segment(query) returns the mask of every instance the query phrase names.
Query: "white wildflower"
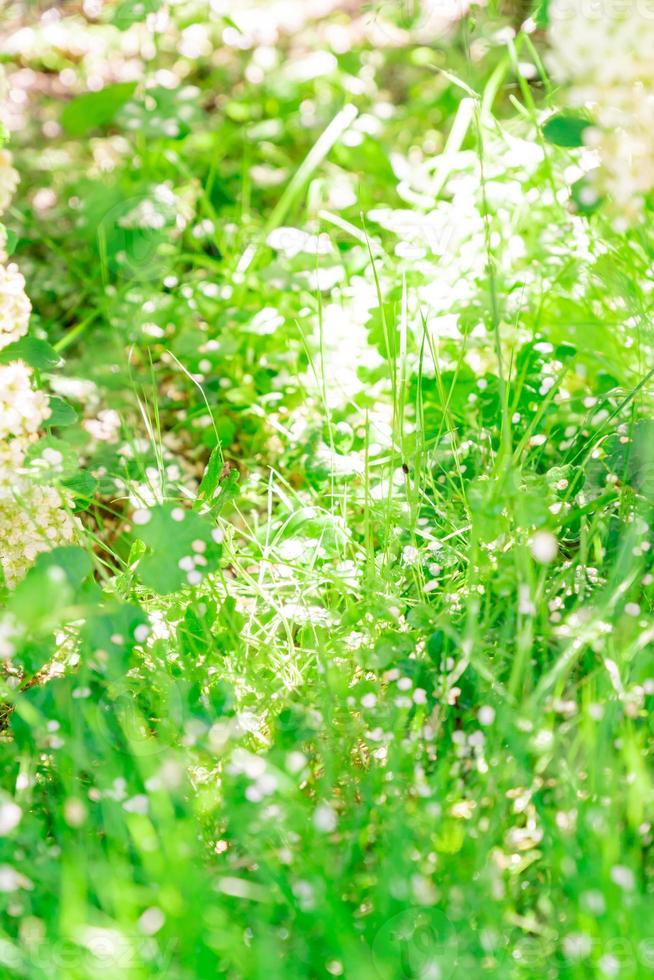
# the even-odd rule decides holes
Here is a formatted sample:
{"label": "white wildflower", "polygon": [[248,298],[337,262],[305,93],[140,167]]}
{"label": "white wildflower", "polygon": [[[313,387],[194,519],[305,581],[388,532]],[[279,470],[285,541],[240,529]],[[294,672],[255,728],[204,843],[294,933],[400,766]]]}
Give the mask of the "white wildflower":
{"label": "white wildflower", "polygon": [[596,124],[584,134],[585,144],[598,152],[601,163],[598,189],[611,195],[621,225],[631,222],[640,214],[644,195],[654,188],[654,21],[646,6],[631,0],[618,4],[575,4],[565,0],[555,0],[550,9],[551,71],[558,81],[571,83],[569,102],[571,106],[589,108]]}
{"label": "white wildflower", "polygon": [[566,959],[573,961],[579,961],[584,959],[589,956],[592,950],[592,943],[590,938],[587,934],[581,933],[571,933],[563,938],[563,948]]}
{"label": "white wildflower", "polygon": [[615,865],[611,870],[611,877],[612,881],[625,891],[633,891],[635,887],[636,881],[634,873],[630,868],[620,865]]}
{"label": "white wildflower", "polygon": [[313,820],[314,825],[318,831],[328,833],[334,831],[337,825],[337,815],[329,804],[323,803],[318,805],[314,813]]}
{"label": "white wildflower", "polygon": [[25,292],[25,280],[14,263],[4,266],[0,265],[0,349],[15,342],[26,333],[31,310],[31,304]]}
{"label": "white wildflower", "polygon": [[408,545],[403,548],[402,555],[402,563],[407,566],[415,565],[419,560],[420,554],[417,548],[411,545]]}
{"label": "white wildflower", "polygon": [[16,478],[13,496],[5,490],[0,497],[0,539],[2,546],[0,561],[7,585],[11,588],[22,578],[38,554],[74,540],[77,524],[75,520],[65,507],[65,501],[57,488],[30,483],[27,479]]}
{"label": "white wildflower", "polygon": [[12,800],[0,801],[0,837],[8,835],[19,823],[22,817],[22,809]]}
{"label": "white wildflower", "polygon": [[44,393],[31,388],[31,368],[21,361],[13,361],[6,365],[0,365],[0,442],[9,442],[15,438],[23,443],[32,441],[37,434],[43,423],[51,415],[47,397]]}
{"label": "white wildflower", "polygon": [[480,724],[486,727],[492,725],[495,719],[495,709],[489,705],[485,705],[480,708],[477,716]]}
{"label": "white wildflower", "polygon": [[32,881],[11,866],[7,864],[0,866],[0,893],[11,893],[23,889],[31,890],[33,886]]}
{"label": "white wildflower", "polygon": [[0,213],[5,211],[15,192],[18,182],[18,175],[12,164],[12,158],[9,151],[0,149]]}
{"label": "white wildflower", "polygon": [[552,533],[545,531],[539,531],[535,533],[530,542],[530,550],[533,557],[539,564],[549,564],[554,561],[558,553],[558,543],[556,538]]}

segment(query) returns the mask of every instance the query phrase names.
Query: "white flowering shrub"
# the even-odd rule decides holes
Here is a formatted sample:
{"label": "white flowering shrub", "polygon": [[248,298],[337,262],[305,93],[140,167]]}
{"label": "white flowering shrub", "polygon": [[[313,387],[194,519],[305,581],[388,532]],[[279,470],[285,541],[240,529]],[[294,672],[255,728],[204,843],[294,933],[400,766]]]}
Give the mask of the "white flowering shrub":
{"label": "white flowering shrub", "polygon": [[[65,508],[60,491],[53,487],[43,486],[24,480],[15,484],[11,495],[0,497],[0,535],[3,543],[2,564],[5,581],[11,588],[21,579],[38,554],[56,546],[72,541],[75,534],[75,521]],[[5,493],[2,487],[0,493]]]}
{"label": "white flowering shrub", "polygon": [[36,436],[40,427],[50,413],[47,396],[43,392],[33,389],[31,382],[32,371],[23,361],[13,361],[6,365],[0,366],[0,438],[7,442],[21,446],[23,450]]}
{"label": "white flowering shrub", "polygon": [[20,339],[27,331],[31,307],[24,288],[25,284],[24,279],[15,264],[10,264],[6,266],[0,266],[0,349]]}
{"label": "white flowering shrub", "polygon": [[568,100],[571,107],[590,109],[595,124],[585,131],[584,142],[598,153],[601,165],[595,176],[597,190],[612,198],[618,224],[625,226],[634,222],[642,211],[644,198],[654,187],[654,6],[630,0],[625,3],[612,0],[603,3],[583,4],[569,0],[556,0],[549,8],[550,70],[557,81],[570,84]]}
{"label": "white flowering shrub", "polygon": [[[26,464],[26,454],[38,438],[41,427],[50,415],[49,397],[34,386],[32,368],[22,360],[16,359],[0,365],[0,563],[5,583],[11,588],[20,580],[38,554],[60,544],[69,542],[74,538],[75,525],[59,489],[34,482]],[[16,264],[0,265],[0,351],[20,340],[27,332],[31,306],[25,291],[25,282]],[[0,206],[4,211],[18,179],[7,151],[0,151]]]}
{"label": "white flowering shrub", "polygon": [[12,165],[12,158],[10,152],[5,149],[0,149],[0,214],[5,211],[15,192],[18,182],[18,176],[17,172]]}
{"label": "white flowering shrub", "polygon": [[6,1],[0,8],[12,159],[0,149],[0,206],[21,182],[0,240],[0,739],[0,977],[349,978],[645,977],[653,975],[654,855],[654,342],[654,226],[641,219],[653,205],[649,0],[526,0],[78,0],[66,3]]}

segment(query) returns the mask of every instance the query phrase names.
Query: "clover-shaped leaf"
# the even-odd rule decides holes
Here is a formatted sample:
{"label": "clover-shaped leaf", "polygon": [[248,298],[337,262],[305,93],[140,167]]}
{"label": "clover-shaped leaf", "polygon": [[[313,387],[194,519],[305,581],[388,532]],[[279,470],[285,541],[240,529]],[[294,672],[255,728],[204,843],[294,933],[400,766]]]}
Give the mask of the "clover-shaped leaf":
{"label": "clover-shaped leaf", "polygon": [[187,585],[197,585],[207,572],[214,569],[221,554],[220,535],[209,521],[193,511],[169,504],[163,504],[146,511],[139,512],[135,534],[149,549],[139,564],[139,573],[143,584],[160,594],[169,594]]}

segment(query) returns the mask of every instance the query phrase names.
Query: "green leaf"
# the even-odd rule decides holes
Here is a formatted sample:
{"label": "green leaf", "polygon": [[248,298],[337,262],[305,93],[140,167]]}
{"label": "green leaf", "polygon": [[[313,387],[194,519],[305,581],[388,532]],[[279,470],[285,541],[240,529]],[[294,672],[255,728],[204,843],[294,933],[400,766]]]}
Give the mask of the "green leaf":
{"label": "green leaf", "polygon": [[57,352],[47,341],[28,336],[22,338],[18,341],[7,346],[0,351],[0,363],[7,363],[17,360],[22,360],[36,370],[48,370],[61,362],[61,357]]}
{"label": "green leaf", "polygon": [[25,463],[29,470],[31,478],[38,482],[49,483],[67,480],[75,476],[79,470],[79,461],[76,451],[66,442],[51,435],[47,435],[31,445],[25,457]]}
{"label": "green leaf", "polygon": [[118,121],[120,125],[130,130],[137,130],[145,139],[180,139],[187,135],[194,124],[202,120],[202,113],[199,103],[200,90],[196,87],[191,85],[185,85],[173,90],[160,87],[148,89],[146,98],[130,100],[121,110]]}
{"label": "green leaf", "polygon": [[226,505],[238,495],[239,472],[237,468],[225,460],[220,446],[216,446],[212,452],[198,491],[199,498],[209,506],[213,515],[221,514]]}
{"label": "green leaf", "polygon": [[370,343],[376,347],[383,358],[392,364],[396,360],[399,349],[398,305],[390,301],[384,303],[382,307],[377,307],[371,310],[366,326]]}
{"label": "green leaf", "polygon": [[128,666],[129,657],[134,646],[139,642],[138,627],[149,627],[149,619],[139,606],[129,603],[112,603],[103,608],[94,610],[88,616],[80,632],[82,643],[92,658],[90,665],[95,671],[115,678],[123,675]]}
{"label": "green leaf", "polygon": [[11,229],[6,229],[6,243],[5,250],[8,257],[12,256],[14,253],[19,240],[17,234]]}
{"label": "green leaf", "polygon": [[195,512],[165,503],[150,510],[148,522],[135,528],[134,535],[148,546],[149,552],[139,563],[139,573],[143,584],[159,594],[170,594],[190,584],[197,584],[198,577],[215,568],[222,551],[220,545],[215,539],[212,524]]}
{"label": "green leaf", "polygon": [[112,23],[121,30],[125,30],[135,23],[142,22],[149,14],[157,11],[161,5],[161,0],[125,0],[117,5],[112,17]]}
{"label": "green leaf", "polygon": [[75,98],[65,106],[61,115],[61,124],[68,135],[72,137],[80,137],[95,129],[106,125],[112,121],[116,113],[132,96],[136,89],[136,82],[126,82],[110,85],[98,91],[85,93]]}
{"label": "green leaf", "polygon": [[368,669],[383,669],[407,656],[414,649],[414,643],[410,635],[391,630],[387,630],[380,635],[374,645],[373,649],[364,653],[364,666]]}
{"label": "green leaf", "polygon": [[97,487],[98,483],[97,479],[84,469],[79,471],[61,481],[62,485],[74,495],[76,505],[75,509],[79,511],[85,509],[90,503]]}
{"label": "green leaf", "polygon": [[49,402],[51,413],[45,424],[45,428],[62,427],[73,424],[77,420],[78,416],[74,409],[64,400],[57,396],[51,396]]}
{"label": "green leaf", "polygon": [[591,122],[585,118],[562,113],[549,117],[543,127],[543,135],[548,142],[554,145],[570,148],[580,147],[584,145],[583,135],[586,129],[592,126]]}
{"label": "green leaf", "polygon": [[578,213],[585,215],[589,215],[597,211],[601,205],[603,200],[602,196],[598,193],[587,175],[574,183],[571,188],[571,197],[576,209]]}
{"label": "green leaf", "polygon": [[40,555],[36,564],[43,569],[49,569],[56,568],[62,571],[67,581],[73,589],[77,589],[92,572],[92,562],[86,551],[80,547],[74,546],[60,546]]}
{"label": "green leaf", "polygon": [[80,588],[92,572],[92,562],[85,550],[75,546],[63,546],[40,554],[33,565],[11,595],[8,608],[16,619],[34,632],[50,630],[67,618],[69,608],[78,601]]}
{"label": "green leaf", "polygon": [[426,650],[430,658],[437,666],[441,667],[443,659],[443,655],[446,642],[446,636],[443,630],[436,630],[429,638],[426,645]]}
{"label": "green leaf", "polygon": [[221,446],[216,446],[212,451],[198,490],[198,494],[203,500],[210,501],[219,489],[221,476],[224,468],[224,459]]}
{"label": "green leaf", "polygon": [[547,28],[549,25],[549,10],[550,0],[539,0],[539,1],[533,14],[534,19],[540,28]]}

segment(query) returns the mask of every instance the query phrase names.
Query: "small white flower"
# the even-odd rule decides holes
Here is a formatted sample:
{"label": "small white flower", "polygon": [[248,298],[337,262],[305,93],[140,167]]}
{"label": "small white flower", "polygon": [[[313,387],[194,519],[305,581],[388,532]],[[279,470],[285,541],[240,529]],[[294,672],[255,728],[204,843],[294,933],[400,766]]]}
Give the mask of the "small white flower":
{"label": "small white flower", "polygon": [[329,254],[333,251],[333,247],[327,234],[313,235],[299,229],[291,227],[280,227],[271,232],[267,240],[267,244],[276,251],[282,252],[288,257],[293,257],[301,253],[312,255],[324,255]]}
{"label": "small white flower", "polygon": [[143,794],[138,794],[123,803],[123,807],[127,812],[134,813],[141,815],[145,815],[148,813],[149,805],[149,800],[147,796]]}
{"label": "small white flower", "polygon": [[145,910],[139,919],[138,924],[140,931],[147,935],[154,935],[162,928],[165,922],[165,917],[160,908],[154,906]]}
{"label": "small white flower", "polygon": [[620,962],[616,957],[610,954],[603,955],[598,963],[600,970],[605,976],[612,977],[618,976],[620,969]]}
{"label": "small white flower", "polygon": [[87,811],[85,804],[82,800],[75,798],[67,798],[64,804],[64,818],[67,824],[72,827],[78,827],[82,826],[86,819]]}
{"label": "small white flower", "polygon": [[0,868],[0,893],[11,893],[21,889],[32,890],[33,884],[29,879],[14,868],[8,865],[2,865]]}
{"label": "small white flower", "polygon": [[7,836],[19,823],[22,817],[22,810],[17,804],[10,800],[0,802],[0,836]]}
{"label": "small white flower", "polygon": [[611,880],[625,891],[633,891],[636,883],[634,872],[628,867],[620,865],[615,865],[611,870]]}
{"label": "small white flower", "polygon": [[407,566],[414,565],[419,560],[420,554],[417,548],[411,545],[408,545],[403,548],[402,557],[402,563]]}
{"label": "small white flower", "polygon": [[481,707],[478,713],[478,720],[480,724],[486,727],[492,725],[495,719],[495,709],[491,706],[486,705]]}
{"label": "small white flower", "polygon": [[567,960],[578,961],[587,958],[590,954],[592,950],[592,945],[590,937],[583,933],[572,933],[564,937],[563,942],[563,950]]}
{"label": "small white flower", "polygon": [[530,542],[530,550],[534,559],[541,564],[549,564],[554,561],[558,553],[558,543],[556,537],[551,533],[547,531],[539,531],[535,533]]}
{"label": "small white flower", "polygon": [[286,757],[286,767],[289,772],[293,774],[299,773],[305,766],[308,758],[301,752],[295,750],[288,753]]}
{"label": "small white flower", "polygon": [[337,825],[337,815],[331,806],[327,803],[323,803],[318,805],[314,813],[313,822],[316,829],[321,832],[328,833],[334,831]]}

